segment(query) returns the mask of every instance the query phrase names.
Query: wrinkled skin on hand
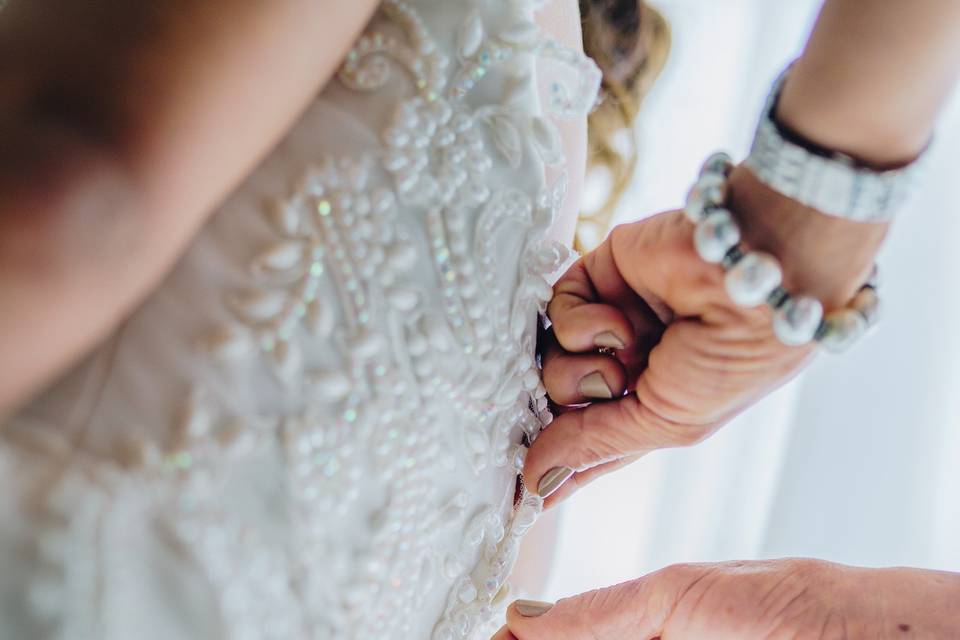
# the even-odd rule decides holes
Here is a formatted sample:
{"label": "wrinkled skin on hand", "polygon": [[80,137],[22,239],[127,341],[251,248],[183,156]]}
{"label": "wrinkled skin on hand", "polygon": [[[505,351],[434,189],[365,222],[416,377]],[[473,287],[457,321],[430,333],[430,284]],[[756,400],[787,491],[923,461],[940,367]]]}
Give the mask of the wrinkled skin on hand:
{"label": "wrinkled skin on hand", "polygon": [[754,402],[795,375],[809,359],[813,347],[784,347],[772,332],[771,311],[765,307],[739,309],[729,299],[724,288],[722,267],[701,261],[692,244],[693,227],[680,212],[671,212],[615,228],[603,245],[577,262],[555,285],[555,297],[547,309],[553,326],[541,342],[544,382],[553,402],[562,405],[593,403],[563,412],[540,436],[528,454],[524,477],[533,488],[553,468],[568,467],[578,472],[549,501],[561,499],[586,482],[658,448],[692,445],[702,440]]}
{"label": "wrinkled skin on hand", "polygon": [[960,575],[913,569],[865,569],[806,559],[675,565],[633,581],[550,603],[518,601],[508,609],[508,623],[493,640],[802,640],[955,638],[960,631],[960,616],[955,605],[960,599]]}

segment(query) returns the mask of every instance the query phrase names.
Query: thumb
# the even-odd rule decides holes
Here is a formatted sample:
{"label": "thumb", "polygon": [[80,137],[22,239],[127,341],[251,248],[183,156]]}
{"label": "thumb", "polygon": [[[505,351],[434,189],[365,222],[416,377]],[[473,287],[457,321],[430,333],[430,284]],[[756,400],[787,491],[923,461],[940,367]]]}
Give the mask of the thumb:
{"label": "thumb", "polygon": [[808,355],[801,350],[782,365],[776,354],[783,349],[771,332],[760,340],[742,340],[739,327],[733,334],[723,326],[690,319],[681,319],[670,323],[658,344],[650,353],[648,365],[636,382],[634,392],[614,401],[596,403],[558,416],[533,442],[526,456],[523,474],[525,482],[545,499],[578,472],[625,458],[638,456],[662,448],[691,446],[705,439],[756,398],[760,392],[769,390],[772,382],[784,378],[784,371],[798,368],[795,361]]}
{"label": "thumb", "polygon": [[[518,640],[594,640],[600,638],[613,640],[618,639],[644,640],[657,637],[671,609],[661,606],[651,610],[647,605],[650,597],[649,583],[641,579],[563,599],[554,604],[521,600],[510,606],[507,612],[507,624],[510,634]],[[663,598],[653,598],[652,602],[663,601]]]}

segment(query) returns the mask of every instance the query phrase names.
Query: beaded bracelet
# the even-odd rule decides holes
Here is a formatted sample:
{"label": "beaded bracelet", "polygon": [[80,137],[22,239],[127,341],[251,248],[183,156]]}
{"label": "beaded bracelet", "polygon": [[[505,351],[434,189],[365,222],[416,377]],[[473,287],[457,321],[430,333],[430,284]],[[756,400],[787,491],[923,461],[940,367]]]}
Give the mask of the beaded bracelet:
{"label": "beaded bracelet", "polygon": [[706,160],[696,183],[688,195],[685,211],[687,218],[696,225],[694,242],[697,253],[707,262],[722,265],[725,270],[725,288],[732,301],[740,307],[754,307],[766,303],[773,311],[773,329],[780,341],[789,346],[800,346],[816,341],[832,352],[843,352],[875,325],[879,315],[879,298],[877,292],[876,267],[870,279],[858,292],[848,306],[825,315],[822,303],[813,297],[791,294],[782,287],[783,272],[775,256],[759,251],[746,251],[741,242],[741,229],[725,206],[729,176],[733,168],[732,158],[724,153],[715,153]]}

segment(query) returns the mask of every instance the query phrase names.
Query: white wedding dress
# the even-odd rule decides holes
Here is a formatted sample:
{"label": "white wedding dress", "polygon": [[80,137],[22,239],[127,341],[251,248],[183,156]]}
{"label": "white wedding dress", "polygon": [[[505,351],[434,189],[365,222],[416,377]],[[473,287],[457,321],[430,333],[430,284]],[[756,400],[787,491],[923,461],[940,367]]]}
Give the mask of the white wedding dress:
{"label": "white wedding dress", "polygon": [[552,295],[547,275],[567,259],[564,248],[543,239],[563,196],[562,184],[547,183],[545,167],[564,161],[554,117],[583,117],[595,99],[599,75],[593,63],[544,36],[536,25],[534,0],[387,0],[338,73],[279,146],[213,216],[165,283],[94,353],[1,428],[0,457],[0,636],[3,640],[304,639],[485,639],[506,597],[505,583],[521,537],[540,511],[541,500],[516,487],[526,437],[534,437],[549,418],[534,353],[538,312]]}

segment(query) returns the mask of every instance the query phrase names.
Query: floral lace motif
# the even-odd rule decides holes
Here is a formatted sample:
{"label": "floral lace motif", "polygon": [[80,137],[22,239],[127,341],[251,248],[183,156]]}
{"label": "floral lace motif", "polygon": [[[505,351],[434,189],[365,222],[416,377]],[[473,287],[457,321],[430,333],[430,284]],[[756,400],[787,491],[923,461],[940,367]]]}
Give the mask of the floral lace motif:
{"label": "floral lace motif", "polygon": [[[433,640],[480,637],[506,596],[505,584],[521,539],[543,506],[540,498],[524,492],[511,511],[512,487],[502,501],[471,512],[469,494],[442,495],[432,479],[454,468],[448,412],[455,411],[462,433],[455,451],[466,452],[473,471],[523,468],[522,432],[531,440],[550,419],[535,357],[536,317],[553,293],[546,277],[567,260],[566,248],[543,239],[563,199],[563,183],[533,193],[494,175],[528,164],[562,163],[560,136],[551,119],[535,111],[533,58],[545,58],[572,68],[573,86],[554,84],[548,106],[554,116],[583,115],[594,101],[600,75],[591,61],[543,37],[531,17],[539,3],[532,0],[486,0],[470,10],[457,31],[454,61],[439,49],[416,10],[401,0],[385,0],[381,17],[348,55],[337,78],[356,92],[378,92],[399,72],[411,88],[382,130],[382,147],[354,157],[331,159],[307,168],[295,188],[264,211],[277,239],[249,262],[250,286],[225,296],[233,321],[203,337],[202,348],[227,366],[265,362],[285,390],[300,400],[280,416],[237,422],[198,386],[190,395],[174,447],[165,453],[143,444],[113,475],[154,487],[155,501],[169,511],[163,534],[212,586],[225,634],[231,638],[411,638],[410,615],[423,609],[424,595],[439,586],[450,591]],[[286,546],[264,538],[210,498],[223,469],[265,448],[279,451],[292,538]],[[328,525],[358,508],[363,474],[375,474],[389,488],[384,503],[369,515],[369,538],[348,551],[334,544]],[[59,611],[61,635],[96,638],[101,621],[86,620],[89,610]],[[507,291],[497,272],[505,236],[517,241],[518,275]],[[475,96],[478,87],[494,72],[503,88],[501,101],[487,104]],[[427,238],[434,290],[420,274],[426,265],[416,238]],[[435,541],[450,535],[462,539],[461,548],[452,552]],[[491,32],[485,12],[508,17]],[[322,365],[314,356],[318,350],[334,355]],[[69,537],[73,519],[58,530]]]}

